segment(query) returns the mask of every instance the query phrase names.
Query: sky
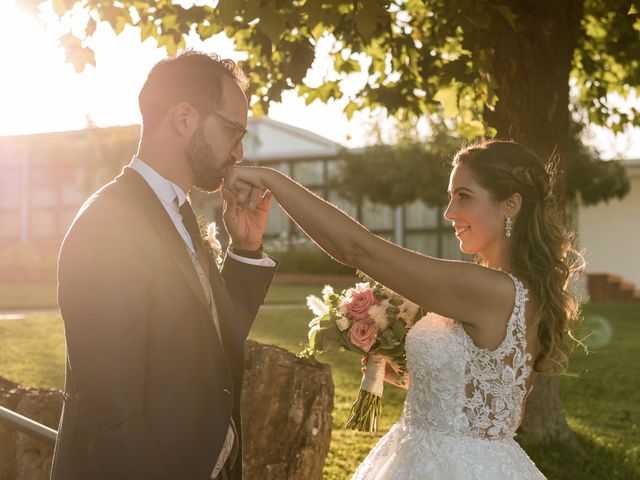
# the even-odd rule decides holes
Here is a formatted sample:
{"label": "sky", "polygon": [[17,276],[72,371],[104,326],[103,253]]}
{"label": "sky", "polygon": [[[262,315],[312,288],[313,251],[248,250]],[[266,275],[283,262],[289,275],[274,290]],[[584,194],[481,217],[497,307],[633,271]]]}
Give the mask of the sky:
{"label": "sky", "polygon": [[[41,20],[36,19],[16,7],[13,0],[0,0],[0,136],[82,129],[90,123],[100,127],[141,123],[137,103],[137,95],[151,67],[166,55],[165,49],[158,49],[151,38],[141,44],[138,30],[129,26],[117,37],[107,24],[101,23],[89,44],[96,53],[96,67],[88,66],[83,73],[77,74],[71,64],[65,63],[64,52],[57,39],[74,26],[68,21],[58,22],[49,3],[41,6]],[[308,106],[292,92],[286,92],[281,103],[272,103],[269,114],[272,119],[298,126],[347,146],[356,147],[370,143],[369,134],[372,115],[369,111],[357,112],[349,123],[343,112],[346,99],[325,104],[317,101]],[[588,140],[599,148],[605,158],[640,158],[640,128],[616,137],[603,128],[592,129],[592,139]],[[232,42],[221,34],[203,42],[194,35],[187,38],[187,44],[190,48],[217,53],[224,57],[242,60],[245,54],[234,50]],[[327,43],[319,45],[313,68],[304,80],[310,85],[318,85],[328,73]],[[366,81],[362,74],[353,76],[344,86],[347,94]],[[640,99],[635,101],[640,109]]]}

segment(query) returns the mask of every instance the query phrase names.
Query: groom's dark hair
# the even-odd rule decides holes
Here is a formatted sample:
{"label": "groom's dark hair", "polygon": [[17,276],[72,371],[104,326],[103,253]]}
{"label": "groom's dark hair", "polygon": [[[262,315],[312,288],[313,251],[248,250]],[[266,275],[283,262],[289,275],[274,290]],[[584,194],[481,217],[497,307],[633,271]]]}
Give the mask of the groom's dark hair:
{"label": "groom's dark hair", "polygon": [[216,109],[222,105],[224,96],[222,80],[224,76],[232,78],[244,92],[246,92],[247,80],[244,73],[233,60],[223,59],[215,54],[208,54],[192,50],[188,50],[175,57],[162,60],[153,66],[138,96],[139,106],[142,116],[143,127],[146,131],[155,129],[169,109],[180,102],[187,102],[193,105]]}

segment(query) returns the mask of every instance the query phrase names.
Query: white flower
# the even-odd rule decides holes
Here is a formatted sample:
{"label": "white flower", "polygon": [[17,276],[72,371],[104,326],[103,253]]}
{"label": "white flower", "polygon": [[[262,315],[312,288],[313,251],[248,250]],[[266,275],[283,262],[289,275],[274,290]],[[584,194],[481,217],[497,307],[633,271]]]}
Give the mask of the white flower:
{"label": "white flower", "polygon": [[218,233],[216,224],[217,223],[213,222],[208,225],[207,230],[207,240],[211,246],[216,257],[218,257],[221,255],[222,251],[221,243],[217,238]]}
{"label": "white flower", "polygon": [[325,285],[322,291],[322,299],[326,302],[329,297],[334,294],[334,292],[333,288],[329,285]]}
{"label": "white flower", "polygon": [[382,331],[389,327],[389,323],[386,312],[386,307],[383,302],[382,304],[372,306],[368,311],[369,316],[375,321],[376,327],[378,331]]}
{"label": "white flower", "polygon": [[362,283],[356,283],[354,289],[351,290],[354,290],[356,292],[361,292],[372,288],[368,282],[364,282]]}
{"label": "white flower", "polygon": [[363,291],[371,289],[370,284],[366,282],[364,283],[358,283],[354,285],[356,286],[350,288],[345,291],[342,299],[341,300],[341,304],[345,303],[349,303],[351,299],[355,293],[359,293]]}
{"label": "white flower", "polygon": [[350,324],[350,323],[347,317],[344,316],[340,316],[336,321],[336,323],[340,331],[343,331],[349,328]]}
{"label": "white flower", "polygon": [[323,316],[329,313],[329,307],[319,298],[313,295],[308,295],[306,301],[307,305],[312,312],[317,316]]}

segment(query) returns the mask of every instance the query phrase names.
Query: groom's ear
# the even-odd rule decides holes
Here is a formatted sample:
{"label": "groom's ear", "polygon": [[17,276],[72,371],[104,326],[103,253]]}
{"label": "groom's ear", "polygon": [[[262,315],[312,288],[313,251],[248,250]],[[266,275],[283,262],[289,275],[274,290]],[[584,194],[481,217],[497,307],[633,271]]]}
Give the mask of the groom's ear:
{"label": "groom's ear", "polygon": [[180,102],[170,109],[168,113],[170,124],[173,129],[178,136],[184,139],[189,140],[197,128],[199,121],[199,115],[197,111],[193,106],[186,102]]}

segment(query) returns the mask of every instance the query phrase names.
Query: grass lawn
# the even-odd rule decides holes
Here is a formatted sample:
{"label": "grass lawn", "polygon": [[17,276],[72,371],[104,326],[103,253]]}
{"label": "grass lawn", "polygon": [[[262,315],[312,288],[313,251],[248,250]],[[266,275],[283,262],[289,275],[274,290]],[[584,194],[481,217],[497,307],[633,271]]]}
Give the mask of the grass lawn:
{"label": "grass lawn", "polygon": [[[56,287],[55,283],[37,284],[12,284],[0,283],[0,311],[25,310],[57,308]],[[320,290],[317,286],[301,285],[285,285],[273,284],[265,300],[266,304],[284,304],[303,303],[307,295],[312,294],[320,295]]]}
{"label": "grass lawn", "polygon": [[56,287],[55,283],[32,284],[14,284],[0,283],[0,311],[22,309],[26,310],[44,308],[54,308],[57,306],[56,299]]}
{"label": "grass lawn", "polygon": [[[640,397],[636,365],[640,356],[640,305],[586,305],[585,315],[598,315],[607,318],[613,334],[610,344],[593,350],[587,355],[577,349],[572,356],[571,371],[581,374],[579,378],[566,377],[561,379],[561,399],[569,424],[583,447],[583,452],[569,451],[559,444],[527,452],[549,479],[614,480],[640,479],[640,430],[638,426]],[[34,315],[22,320],[0,321],[0,374],[25,385],[62,388],[64,373],[64,350],[61,318],[51,315]],[[399,418],[404,397],[403,390],[391,387],[385,388],[383,413],[378,434],[355,433],[342,428],[359,385],[359,357],[348,352],[325,356],[321,359],[331,365],[336,391],[332,442],[323,477],[328,480],[346,480],[377,440]],[[251,333],[253,340],[276,344],[295,352],[299,351],[311,316],[306,308],[278,308],[277,303],[301,303],[308,293],[318,293],[319,287],[288,287],[274,286],[270,295],[270,306],[262,310]]]}

